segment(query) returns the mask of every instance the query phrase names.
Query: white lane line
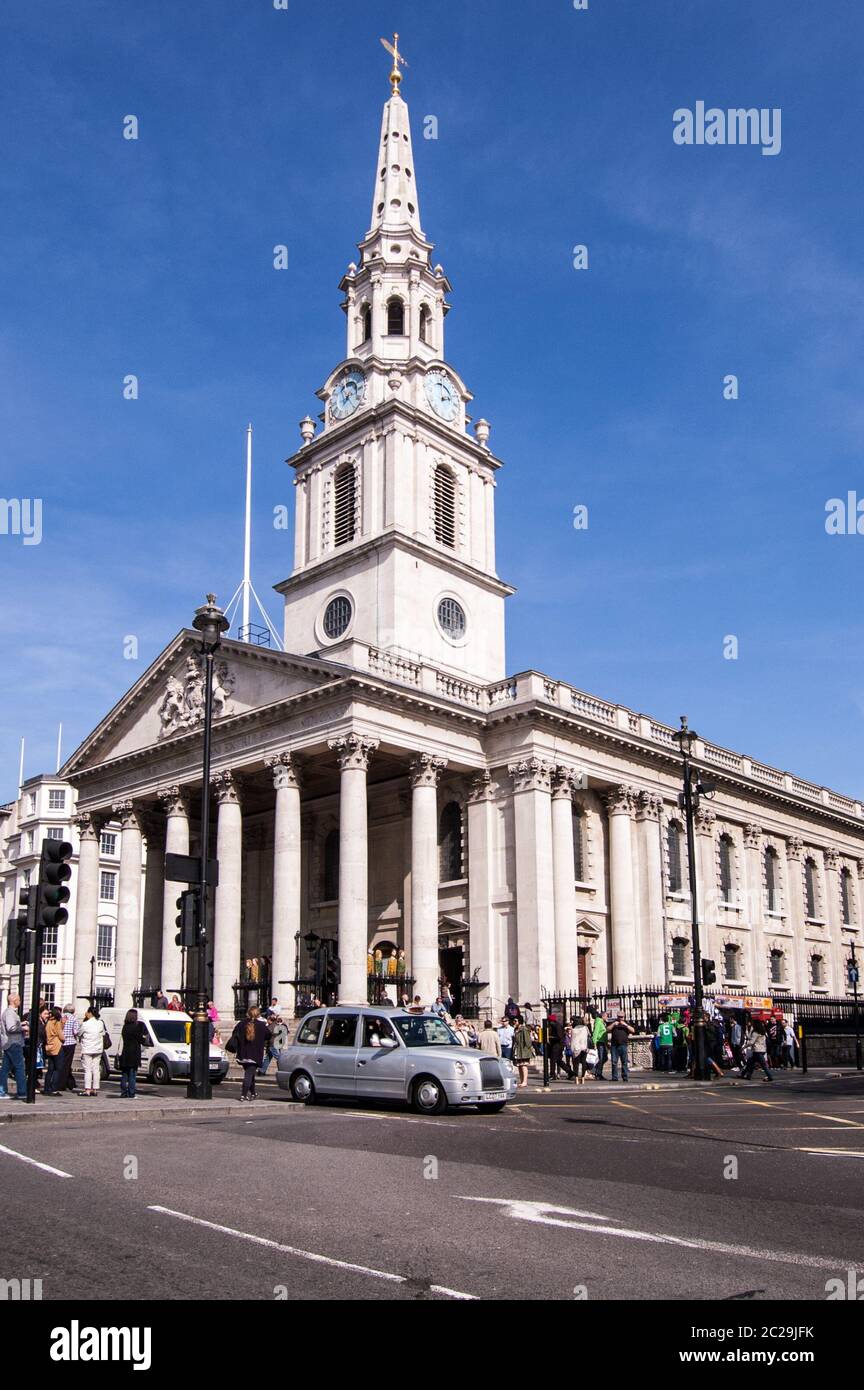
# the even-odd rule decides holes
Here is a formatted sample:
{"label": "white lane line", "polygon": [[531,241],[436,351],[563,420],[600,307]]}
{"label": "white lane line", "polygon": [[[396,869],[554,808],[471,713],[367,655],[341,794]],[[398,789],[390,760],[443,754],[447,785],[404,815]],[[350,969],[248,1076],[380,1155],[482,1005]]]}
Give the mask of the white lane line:
{"label": "white lane line", "polygon": [[[224,1234],[230,1235],[273,1250],[313,1262],[394,1283],[407,1284],[411,1282],[407,1277],[301,1249],[180,1212],[157,1205],[150,1205],[147,1210],[162,1214]],[[452,1298],[463,1300],[480,1301],[478,1296],[431,1284],[430,1291],[437,1292]]]}
{"label": "white lane line", "polygon": [[50,1165],[40,1162],[32,1158],[4,1146],[0,1145],[0,1153],[11,1156],[42,1170],[63,1178],[71,1178],[73,1175]]}
{"label": "white lane line", "polygon": [[[845,1257],[825,1258],[797,1253],[742,1246],[693,1238],[687,1238],[621,1227],[619,1219],[550,1205],[542,1202],[476,1197],[459,1197],[458,1200],[492,1204],[508,1208],[510,1217],[539,1224],[634,1240],[759,1259],[763,1261],[801,1265],[817,1269],[836,1269],[841,1266],[856,1264]],[[590,1217],[595,1221],[617,1221],[618,1225],[610,1226],[591,1224],[586,1221],[559,1218],[564,1217]]]}
{"label": "white lane line", "polygon": [[802,1148],[797,1151],[810,1155],[864,1159],[864,1152],[859,1151],[832,1149],[808,1148]]}

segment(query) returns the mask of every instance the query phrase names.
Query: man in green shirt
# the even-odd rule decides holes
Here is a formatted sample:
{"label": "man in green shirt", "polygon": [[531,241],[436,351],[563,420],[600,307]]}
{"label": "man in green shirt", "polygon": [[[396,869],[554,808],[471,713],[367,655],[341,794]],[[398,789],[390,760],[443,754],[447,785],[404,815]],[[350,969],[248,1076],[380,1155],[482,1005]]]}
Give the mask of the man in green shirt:
{"label": "man in green shirt", "polygon": [[667,1072],[671,1070],[672,1053],[675,1037],[675,1028],[668,1014],[664,1013],[658,1026],[656,1037],[656,1046],[659,1071]]}
{"label": "man in green shirt", "polygon": [[598,1080],[603,1080],[603,1068],[608,1056],[607,1033],[606,1023],[597,1012],[594,1016],[591,1034],[592,1045],[597,1050],[598,1060],[594,1068],[594,1077]]}

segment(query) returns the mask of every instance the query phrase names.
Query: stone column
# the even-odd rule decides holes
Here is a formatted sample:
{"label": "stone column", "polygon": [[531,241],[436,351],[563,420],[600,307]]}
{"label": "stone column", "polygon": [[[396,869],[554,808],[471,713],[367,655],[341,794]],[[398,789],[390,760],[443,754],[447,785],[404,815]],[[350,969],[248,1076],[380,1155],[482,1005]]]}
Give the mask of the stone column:
{"label": "stone column", "polygon": [[409,971],[415,978],[415,991],[428,1008],[434,1003],[439,987],[438,928],[438,885],[439,881],[437,790],[439,775],[447,765],[445,760],[428,753],[421,753],[411,762],[409,774],[412,790],[411,836],[411,956],[408,961]]}
{"label": "stone column", "polygon": [[467,806],[468,878],[470,938],[470,960],[472,971],[477,968],[480,980],[487,979],[490,1004],[500,1016],[508,991],[504,990],[507,960],[501,960],[496,941],[496,915],[492,907],[493,885],[493,860],[491,774],[482,770],[471,779]]}
{"label": "stone column", "polygon": [[222,1021],[233,1018],[234,1000],[233,987],[239,973],[241,942],[242,835],[242,815],[237,780],[230,770],[216,773],[212,782],[215,799],[218,805],[217,820],[217,857],[219,864],[219,883],[215,891],[212,956],[213,962],[213,998]]}
{"label": "stone column", "polygon": [[636,794],[631,786],[621,785],[610,790],[606,795],[609,826],[609,872],[612,961],[610,990],[634,987],[638,984],[639,966],[635,913],[632,830],[631,826]]}
{"label": "stone column", "polygon": [[380,357],[382,350],[382,341],[386,327],[383,321],[385,313],[381,275],[374,275],[371,280],[372,334],[372,356]]}
{"label": "stone column", "polygon": [[142,888],[142,828],[140,815],[130,799],[113,803],[111,814],[121,822],[121,842],[119,868],[118,907],[115,959],[114,1005],[118,1008],[127,1009],[132,1006],[132,994],[140,985],[141,892]]}
{"label": "stone column", "polygon": [[143,828],[146,841],[146,864],[141,955],[141,987],[158,986],[161,980],[161,957],[162,949],[165,828],[162,817],[149,812],[143,819]]}
{"label": "stone column", "polygon": [[276,796],[274,827],[273,888],[273,917],[271,987],[286,1013],[293,1013],[295,988],[280,982],[293,979],[296,947],[295,938],[301,927],[301,825],[299,768],[289,751],[267,760],[267,766],[272,773]]}
{"label": "stone column", "polygon": [[551,776],[552,794],[551,809],[552,829],[555,961],[554,987],[558,990],[578,992],[578,945],[575,888],[575,868],[573,826],[573,796],[574,772],[567,767],[555,766]]}
{"label": "stone column", "polygon": [[744,831],[745,899],[745,923],[750,927],[751,949],[751,960],[743,975],[755,992],[765,992],[768,986],[766,953],[764,935],[764,902],[762,856],[762,827],[757,823],[752,822],[745,825]]}
{"label": "stone column", "polygon": [[406,309],[409,319],[409,358],[416,356],[418,350],[419,336],[419,298],[420,294],[419,271],[410,271],[409,295],[409,302]]}
{"label": "stone column", "polygon": [[[159,982],[163,990],[169,993],[180,989],[182,974],[182,949],[174,942],[178,931],[176,924],[178,914],[176,903],[179,896],[189,886],[186,882],[165,881],[163,891],[161,972]],[[158,795],[166,816],[165,847],[166,853],[190,855],[189,829],[189,804],[187,791],[176,784],[162,789]]]}
{"label": "stone column", "polygon": [[77,875],[74,932],[73,988],[71,1000],[58,1001],[61,1007],[67,1002],[73,1002],[78,1010],[82,1007],[82,997],[90,994],[91,960],[97,952],[99,888],[100,884],[100,836],[104,818],[93,812],[84,812],[73,817],[79,838],[79,851]]}
{"label": "stone column", "polygon": [[831,994],[837,996],[843,996],[846,988],[846,974],[843,962],[842,920],[839,869],[839,851],[830,847],[824,852],[825,916],[829,926],[830,946],[826,984]]}
{"label": "stone column", "polygon": [[804,978],[801,962],[804,956],[805,943],[803,869],[803,840],[797,836],[791,836],[786,843],[787,871],[786,890],[787,894],[786,917],[792,936],[790,952],[790,967],[785,983],[794,993],[809,993],[809,981]]}
{"label": "stone column", "polygon": [[340,1001],[365,1004],[367,999],[366,962],[369,929],[368,916],[368,837],[367,774],[370,756],[378,746],[377,741],[352,733],[329,741],[329,747],[336,753],[341,770],[340,791],[340,852],[338,920],[338,943],[341,966]]}
{"label": "stone column", "polygon": [[696,839],[697,896],[700,926],[700,952],[702,957],[716,960],[718,981],[721,977],[717,955],[718,933],[717,928],[718,916],[717,905],[719,897],[715,832],[715,811],[701,805],[694,813],[694,824]]}
{"label": "stone column", "polygon": [[662,987],[666,982],[666,943],[664,939],[664,905],[660,824],[662,812],[662,797],[643,790],[637,794],[636,818],[641,845],[640,864],[640,878],[641,972],[644,978],[640,983]]}
{"label": "stone column", "polygon": [[[542,989],[551,990],[555,975],[555,927],[552,850],[551,769],[548,763],[533,756],[508,766],[508,771],[513,781],[516,865],[517,957],[517,979],[515,989],[522,1001],[534,1003],[540,999]],[[508,994],[514,990],[514,982],[509,980],[505,988]]]}

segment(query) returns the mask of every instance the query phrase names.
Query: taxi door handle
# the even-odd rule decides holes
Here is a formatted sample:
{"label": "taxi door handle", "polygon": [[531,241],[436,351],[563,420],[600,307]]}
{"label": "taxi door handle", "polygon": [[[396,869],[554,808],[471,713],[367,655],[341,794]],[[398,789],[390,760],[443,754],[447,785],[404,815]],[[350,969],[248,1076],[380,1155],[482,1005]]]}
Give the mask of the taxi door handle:
{"label": "taxi door handle", "polygon": [[358,1059],[358,1066],[362,1066],[366,1065],[366,1060],[364,1059]]}

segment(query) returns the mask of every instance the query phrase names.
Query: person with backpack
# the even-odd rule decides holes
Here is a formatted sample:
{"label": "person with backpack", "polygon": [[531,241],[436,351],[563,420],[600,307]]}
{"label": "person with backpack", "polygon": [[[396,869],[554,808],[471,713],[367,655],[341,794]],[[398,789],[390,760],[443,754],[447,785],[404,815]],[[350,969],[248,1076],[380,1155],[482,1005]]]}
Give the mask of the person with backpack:
{"label": "person with backpack", "polygon": [[596,1080],[603,1080],[603,1068],[608,1056],[607,1029],[606,1024],[600,1014],[595,1012],[593,1016],[593,1023],[591,1029],[591,1039],[593,1047],[597,1053],[597,1061],[594,1067],[593,1074]]}
{"label": "person with backpack", "polygon": [[524,1018],[517,1023],[514,1031],[513,1042],[512,1059],[517,1068],[519,1079],[518,1084],[519,1088],[525,1088],[528,1084],[529,1070],[533,1057],[532,1029]]}
{"label": "person with backpack", "polygon": [[234,1053],[237,1061],[243,1068],[244,1073],[240,1100],[251,1102],[256,1098],[255,1083],[256,1075],[263,1062],[264,1051],[272,1036],[272,1032],[259,1016],[258,1006],[252,1006],[247,1011],[246,1018],[237,1023],[224,1049],[230,1053]]}

